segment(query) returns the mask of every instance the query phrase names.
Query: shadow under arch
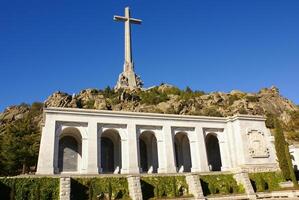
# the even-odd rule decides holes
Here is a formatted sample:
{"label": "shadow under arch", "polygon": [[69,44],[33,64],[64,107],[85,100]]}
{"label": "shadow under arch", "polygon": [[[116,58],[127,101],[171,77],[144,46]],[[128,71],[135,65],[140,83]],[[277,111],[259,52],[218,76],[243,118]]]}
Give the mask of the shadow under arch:
{"label": "shadow under arch", "polygon": [[207,155],[208,159],[208,164],[211,172],[212,171],[221,171],[222,164],[221,160],[221,156],[220,151],[219,142],[216,134],[212,133],[210,133],[205,137]]}
{"label": "shadow under arch", "polygon": [[192,166],[190,148],[190,144],[187,133],[183,132],[179,132],[175,134],[174,141],[175,154],[176,166],[179,172],[190,172]]}
{"label": "shadow under arch", "polygon": [[142,172],[149,173],[156,173],[158,168],[158,157],[157,144],[157,140],[155,136],[155,133],[151,131],[145,131],[141,133],[139,137],[139,165],[141,169]]}
{"label": "shadow under arch", "polygon": [[121,155],[121,140],[120,135],[118,131],[114,129],[107,129],[102,133],[100,137],[101,145],[101,151],[100,149],[101,155],[101,161],[100,163],[102,172],[105,173],[119,173],[121,168],[121,160],[122,162]]}
{"label": "shadow under arch", "polygon": [[80,132],[77,128],[73,127],[69,127],[64,129],[63,129],[59,137],[58,150],[58,166],[59,172],[74,172],[78,171],[78,168],[81,161],[82,151],[82,137]]}

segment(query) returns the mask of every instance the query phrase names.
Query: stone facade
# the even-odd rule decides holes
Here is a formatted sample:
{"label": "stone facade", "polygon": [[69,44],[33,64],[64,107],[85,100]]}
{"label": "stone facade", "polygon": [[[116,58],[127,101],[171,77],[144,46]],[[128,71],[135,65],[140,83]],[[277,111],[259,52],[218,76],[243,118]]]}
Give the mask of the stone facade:
{"label": "stone facade", "polygon": [[[277,170],[277,166],[273,140],[269,130],[265,126],[265,121],[264,117],[242,115],[224,118],[218,117],[206,117],[142,113],[107,111],[89,110],[65,108],[49,108],[44,110],[44,127],[43,125],[37,172],[37,174],[84,174],[119,173],[124,174],[157,173],[197,172],[220,171],[229,171],[237,169],[242,169],[248,171],[268,171]],[[259,136],[250,137],[253,133]]]}

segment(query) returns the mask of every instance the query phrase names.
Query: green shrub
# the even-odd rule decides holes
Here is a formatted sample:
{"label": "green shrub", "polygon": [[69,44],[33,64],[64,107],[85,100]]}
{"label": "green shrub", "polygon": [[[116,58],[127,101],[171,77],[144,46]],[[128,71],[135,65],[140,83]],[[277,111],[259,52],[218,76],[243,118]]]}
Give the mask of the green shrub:
{"label": "green shrub", "polygon": [[33,102],[30,109],[30,113],[32,116],[36,116],[42,113],[44,104],[40,102]]}
{"label": "green shrub", "polygon": [[181,90],[179,88],[175,87],[168,87],[170,88],[166,88],[163,90],[163,94],[164,93],[168,95],[180,95],[181,94]]}
{"label": "green shrub", "polygon": [[239,109],[239,114],[243,114],[247,115],[248,113],[248,111],[243,107]]}
{"label": "green shrub", "polygon": [[299,142],[299,132],[291,131],[286,133],[288,134],[286,136],[289,141],[294,141]]}
{"label": "green shrub", "polygon": [[288,126],[292,129],[295,130],[299,130],[299,107],[297,110],[290,113],[291,117],[291,121],[290,119]]}
{"label": "green shrub", "polygon": [[257,96],[246,96],[246,100],[249,102],[258,102],[259,101],[259,97]]}
{"label": "green shrub", "polygon": [[89,100],[84,104],[86,104],[86,108],[89,109],[94,109],[95,100],[91,99]]}
{"label": "green shrub", "polygon": [[211,107],[204,109],[203,114],[205,116],[219,117],[223,117],[223,115],[214,107]]}
{"label": "green shrub", "polygon": [[236,101],[240,99],[240,97],[238,95],[234,94],[232,95],[230,95],[228,101],[229,101],[229,105],[231,105]]}
{"label": "green shrub", "polygon": [[111,90],[110,86],[107,86],[103,91],[99,91],[104,95],[105,98],[110,98],[115,96],[116,92],[112,89]]}
{"label": "green shrub", "polygon": [[143,199],[149,199],[164,198],[185,197],[190,196],[189,193],[188,185],[187,184],[184,176],[154,176],[152,177],[142,177],[141,180],[141,184]]}
{"label": "green shrub", "polygon": [[199,175],[200,179],[204,195],[204,196],[213,195],[218,195],[216,194],[224,195],[233,194],[244,193],[245,191],[242,185],[238,185],[232,174],[222,174],[220,175]]}
{"label": "green shrub", "polygon": [[278,160],[279,166],[281,170],[282,176],[283,176],[285,180],[289,180],[291,178],[290,175],[290,170],[285,150],[286,143],[285,138],[281,124],[279,120],[277,118],[275,121],[275,132],[274,136],[275,140],[275,147],[276,153]]}
{"label": "green shrub", "polygon": [[266,127],[270,129],[274,129],[275,127],[275,116],[272,114],[266,114],[266,120],[265,124],[266,122]]}
{"label": "green shrub", "polygon": [[130,199],[129,194],[127,179],[124,177],[103,177],[101,178],[78,178],[72,179],[71,186],[71,199],[86,200],[109,199]]}
{"label": "green shrub", "polygon": [[281,173],[275,172],[264,172],[260,173],[250,173],[249,176],[251,182],[254,190],[256,192],[272,191],[281,189],[280,188],[279,183],[284,181],[284,179]]}
{"label": "green shrub", "polygon": [[143,91],[140,93],[141,103],[143,104],[152,105],[159,104],[157,103],[168,101],[169,99],[166,93],[164,93],[160,92],[157,88],[154,88],[147,91]]}
{"label": "green shrub", "polygon": [[59,199],[59,179],[57,178],[1,178],[0,181],[0,199],[5,199],[22,200],[26,199],[27,200],[37,200],[35,199],[44,200],[50,200]]}
{"label": "green shrub", "polygon": [[194,91],[189,87],[188,86],[184,89],[186,90],[180,90],[180,93],[178,94],[180,98],[180,99],[188,101],[187,100],[193,99],[197,97],[199,97],[205,94],[205,92],[197,90]]}

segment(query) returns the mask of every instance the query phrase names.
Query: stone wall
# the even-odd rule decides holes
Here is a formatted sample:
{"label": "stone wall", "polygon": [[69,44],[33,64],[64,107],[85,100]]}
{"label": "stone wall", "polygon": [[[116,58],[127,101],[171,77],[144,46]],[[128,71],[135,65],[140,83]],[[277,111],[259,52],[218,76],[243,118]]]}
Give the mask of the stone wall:
{"label": "stone wall", "polygon": [[202,188],[199,177],[197,174],[190,174],[186,175],[186,181],[189,187],[189,192],[193,195],[195,199],[202,200],[206,199],[205,198],[203,194]]}
{"label": "stone wall", "polygon": [[[193,197],[183,199],[195,199],[199,200],[210,199],[216,200],[217,199],[221,200],[228,199],[234,199],[238,200],[243,199],[274,199],[272,198],[279,199],[299,199],[299,190],[287,190],[268,192],[259,192],[255,193],[250,181],[248,174],[246,171],[239,170],[234,172],[234,178],[238,184],[242,184],[245,190],[245,194],[239,194],[225,195],[220,197],[212,196],[214,197],[204,196],[201,183],[199,177],[200,174],[196,173],[189,173],[185,174],[186,180],[189,187],[189,193],[193,195]],[[143,200],[142,194],[140,176],[138,175],[128,175],[127,178],[128,184],[129,194],[132,200]],[[60,177],[60,200],[70,200],[71,190],[71,177]],[[208,173],[211,174],[228,174],[224,172],[225,173]],[[146,175],[149,176],[156,176],[154,175]]]}
{"label": "stone wall", "polygon": [[70,200],[71,190],[71,178],[69,177],[61,177],[60,180],[60,200]]}
{"label": "stone wall", "polygon": [[132,200],[141,200],[143,199],[142,196],[141,186],[140,181],[140,177],[138,176],[128,176],[127,178],[129,190],[130,198],[131,196]]}

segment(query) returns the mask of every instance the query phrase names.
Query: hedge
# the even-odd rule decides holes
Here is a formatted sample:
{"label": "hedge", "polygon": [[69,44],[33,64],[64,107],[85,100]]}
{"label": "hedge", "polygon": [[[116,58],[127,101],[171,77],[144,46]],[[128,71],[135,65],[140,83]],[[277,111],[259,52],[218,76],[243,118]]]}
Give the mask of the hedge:
{"label": "hedge", "polygon": [[88,200],[109,199],[123,199],[127,200],[130,199],[129,194],[127,179],[124,177],[103,177],[101,178],[75,178],[71,180],[71,199],[74,200]]}
{"label": "hedge", "polygon": [[189,190],[188,186],[186,182],[185,176],[153,176],[151,177],[141,177],[141,187],[142,191],[143,199],[154,199],[165,198],[186,197],[190,197]]}
{"label": "hedge", "polygon": [[203,191],[204,196],[213,195],[219,195],[238,194],[245,193],[245,189],[244,189],[243,185],[238,184],[235,179],[234,179],[232,174],[220,174],[218,175],[201,175],[199,176],[201,183]]}
{"label": "hedge", "polygon": [[0,199],[15,200],[52,200],[59,199],[59,179],[57,178],[0,178]]}
{"label": "hedge", "polygon": [[262,172],[260,173],[250,173],[249,176],[251,183],[255,192],[259,192],[270,191],[279,190],[280,188],[279,183],[285,181],[281,173],[277,172]]}

